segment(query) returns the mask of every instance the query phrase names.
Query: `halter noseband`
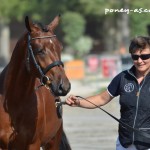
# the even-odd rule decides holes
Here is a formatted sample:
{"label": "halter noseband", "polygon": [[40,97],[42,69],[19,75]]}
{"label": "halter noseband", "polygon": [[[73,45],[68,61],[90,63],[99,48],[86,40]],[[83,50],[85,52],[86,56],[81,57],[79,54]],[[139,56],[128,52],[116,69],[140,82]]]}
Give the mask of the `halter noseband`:
{"label": "halter noseband", "polygon": [[56,66],[61,66],[65,67],[64,66],[63,62],[58,60],[59,61],[55,61],[49,65],[44,69],[41,68],[38,64],[36,60],[33,52],[32,47],[30,41],[31,43],[31,40],[39,39],[52,38],[57,36],[55,35],[50,36],[46,36],[31,38],[30,34],[28,32],[28,52],[26,61],[27,65],[27,70],[30,71],[30,65],[29,67],[30,58],[31,56],[31,60],[32,59],[35,66],[39,73],[40,73],[41,77],[40,82],[41,80],[41,84],[46,86],[46,87],[51,83],[51,79],[47,76],[46,75],[47,72],[51,69]]}

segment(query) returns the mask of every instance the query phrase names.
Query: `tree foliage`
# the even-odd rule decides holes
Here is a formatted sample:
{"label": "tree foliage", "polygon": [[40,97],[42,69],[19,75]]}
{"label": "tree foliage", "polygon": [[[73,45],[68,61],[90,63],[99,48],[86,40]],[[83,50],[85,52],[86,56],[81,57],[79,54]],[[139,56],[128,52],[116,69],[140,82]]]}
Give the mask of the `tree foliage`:
{"label": "tree foliage", "polygon": [[[150,24],[149,17],[150,19],[150,12],[140,12],[141,11],[139,10],[140,11],[135,13],[131,13],[130,15],[131,23],[130,21],[131,34],[132,36],[139,35],[147,35],[147,25]],[[149,7],[150,9],[150,1],[148,0],[142,1],[134,0],[130,2],[130,9],[141,9],[143,10],[146,9],[150,10]]]}
{"label": "tree foliage", "polygon": [[70,45],[74,45],[72,44],[74,43],[84,34],[85,28],[85,21],[83,17],[78,13],[74,12],[66,12],[62,17],[62,29],[65,34],[64,39],[65,42]]}
{"label": "tree foliage", "polygon": [[20,0],[10,0],[12,1],[6,0],[0,0],[0,21],[4,20],[2,21],[4,22],[8,22],[12,19],[14,18],[20,20],[24,15],[24,13],[28,11],[30,7],[30,1],[28,0],[18,1]]}
{"label": "tree foliage", "polygon": [[[105,14],[105,8],[112,9],[119,9],[124,8],[126,2],[130,9],[137,9],[141,8],[145,9],[149,9],[150,4],[148,0],[141,1],[137,0],[120,0],[122,1],[116,0],[62,0],[58,1],[52,0],[32,0],[32,2],[29,0],[10,0],[12,1],[6,0],[0,0],[1,5],[0,6],[0,22],[4,21],[5,23],[12,20],[21,20],[27,13],[31,17],[42,22],[49,23],[49,20],[54,18],[58,14],[62,14],[62,19],[61,30],[59,30],[59,34],[63,35],[61,39],[65,42],[66,46],[69,46],[78,51],[82,51],[82,47],[87,44],[85,42],[80,42],[88,36],[93,40],[100,44],[104,43],[104,46],[99,46],[104,48],[104,49],[112,51],[116,49],[118,44],[117,41],[120,37],[122,33],[121,32],[122,28],[120,28],[122,20],[121,21],[122,13],[113,13]],[[129,20],[129,24],[128,28],[130,29],[130,36],[141,35],[147,35],[147,25],[150,24],[149,17],[149,13],[135,13],[131,12],[128,14]],[[76,45],[82,45],[81,43],[84,45],[79,48],[75,48],[75,43],[79,43]],[[107,45],[110,44],[110,46]]]}
{"label": "tree foliage", "polygon": [[92,39],[88,36],[84,36],[80,37],[74,44],[73,47],[76,52],[75,55],[76,53],[76,57],[81,58],[82,58],[87,54],[88,54],[92,47],[93,43]]}

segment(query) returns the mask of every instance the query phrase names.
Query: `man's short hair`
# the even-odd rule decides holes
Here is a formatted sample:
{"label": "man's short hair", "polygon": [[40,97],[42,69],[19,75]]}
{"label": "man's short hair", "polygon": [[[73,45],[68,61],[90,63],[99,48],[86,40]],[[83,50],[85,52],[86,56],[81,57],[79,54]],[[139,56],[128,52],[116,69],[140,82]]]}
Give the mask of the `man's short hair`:
{"label": "man's short hair", "polygon": [[131,53],[131,54],[136,52],[137,50],[141,50],[141,51],[146,48],[148,48],[146,47],[150,48],[150,37],[142,36],[137,36],[139,37],[134,37],[136,38],[132,39],[129,47],[129,53]]}

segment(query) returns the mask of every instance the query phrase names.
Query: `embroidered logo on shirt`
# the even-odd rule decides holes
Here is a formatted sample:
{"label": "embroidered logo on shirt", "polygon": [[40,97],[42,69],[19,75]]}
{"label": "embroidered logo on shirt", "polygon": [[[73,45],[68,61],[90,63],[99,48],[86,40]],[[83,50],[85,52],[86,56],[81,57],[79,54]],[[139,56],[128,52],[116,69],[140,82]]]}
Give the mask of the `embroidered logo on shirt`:
{"label": "embroidered logo on shirt", "polygon": [[134,85],[131,83],[129,83],[124,86],[124,90],[127,92],[132,92],[134,89]]}

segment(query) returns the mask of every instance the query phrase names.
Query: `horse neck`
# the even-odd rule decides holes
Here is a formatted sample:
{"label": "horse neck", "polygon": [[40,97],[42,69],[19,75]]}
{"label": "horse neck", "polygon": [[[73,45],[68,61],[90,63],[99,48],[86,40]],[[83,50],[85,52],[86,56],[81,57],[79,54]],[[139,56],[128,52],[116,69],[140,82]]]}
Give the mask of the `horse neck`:
{"label": "horse neck", "polygon": [[26,63],[27,45],[27,35],[24,35],[17,43],[12,55],[10,62],[8,66],[8,69],[6,79],[6,90],[9,95],[13,97],[17,91],[18,95],[18,98],[20,93],[20,97],[23,94],[29,95],[34,89],[35,80],[35,76],[30,74],[27,70],[26,67]]}

